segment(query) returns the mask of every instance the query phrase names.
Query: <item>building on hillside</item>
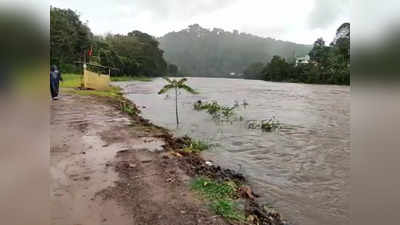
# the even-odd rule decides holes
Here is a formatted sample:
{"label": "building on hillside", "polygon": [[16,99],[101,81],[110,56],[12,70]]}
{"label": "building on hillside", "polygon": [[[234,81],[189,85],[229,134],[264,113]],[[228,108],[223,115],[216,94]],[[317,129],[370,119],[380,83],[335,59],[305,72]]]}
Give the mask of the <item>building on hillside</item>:
{"label": "building on hillside", "polygon": [[298,64],[308,64],[310,61],[310,57],[311,56],[307,55],[303,57],[296,57],[296,65],[295,63],[296,67]]}

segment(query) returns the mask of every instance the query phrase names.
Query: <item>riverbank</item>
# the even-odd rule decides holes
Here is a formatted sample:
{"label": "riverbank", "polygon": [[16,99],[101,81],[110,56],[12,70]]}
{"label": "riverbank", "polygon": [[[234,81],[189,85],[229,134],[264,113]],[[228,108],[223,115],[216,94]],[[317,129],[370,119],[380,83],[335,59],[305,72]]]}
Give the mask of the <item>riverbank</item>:
{"label": "riverbank", "polygon": [[[59,173],[67,173],[65,167],[73,168],[77,165],[87,169],[88,165],[81,162],[93,161],[98,163],[83,174],[89,174],[80,179],[78,170],[75,174],[64,174],[64,178],[75,175],[65,181],[74,183],[74,178],[81,182],[92,183],[88,186],[76,184],[78,188],[64,190],[71,193],[86,188],[93,192],[84,195],[92,201],[98,202],[97,206],[92,208],[102,208],[106,202],[115,202],[122,208],[113,210],[134,219],[139,224],[284,224],[275,210],[262,207],[256,203],[256,195],[251,190],[243,176],[231,170],[223,169],[204,160],[195,152],[185,150],[191,143],[190,138],[174,138],[168,130],[154,125],[140,116],[139,111],[134,104],[123,98],[116,88],[104,94],[90,95],[82,94],[83,90],[64,90],[65,94],[59,101],[52,102],[52,120],[58,121],[57,114],[61,113],[65,117],[55,130],[67,130],[59,136],[58,131],[53,143],[52,137],[52,161],[55,166],[62,164],[64,169],[59,168]],[[85,149],[78,153],[74,147],[78,142],[84,142]],[[91,172],[108,185],[100,184],[98,178],[91,178]],[[72,160],[68,157],[60,157],[60,154],[73,155]],[[76,135],[77,141],[65,137]],[[61,137],[70,140],[59,143]],[[70,202],[62,200],[55,198],[56,202]],[[82,115],[81,119],[77,120],[76,115]],[[111,216],[104,221],[113,220]],[[67,113],[71,108],[75,111]],[[99,151],[103,158],[99,159]],[[228,186],[229,194],[225,193]],[[106,171],[102,176],[100,171]],[[62,148],[61,154],[57,149]],[[90,120],[84,119],[90,116]],[[54,196],[60,196],[56,192]],[[53,179],[58,180],[59,176]]]}

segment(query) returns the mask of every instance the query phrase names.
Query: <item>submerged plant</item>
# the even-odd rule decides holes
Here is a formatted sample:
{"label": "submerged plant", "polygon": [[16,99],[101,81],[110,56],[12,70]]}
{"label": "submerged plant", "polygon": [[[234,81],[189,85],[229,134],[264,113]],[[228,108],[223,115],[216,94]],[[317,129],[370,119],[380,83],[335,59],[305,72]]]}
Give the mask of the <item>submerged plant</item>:
{"label": "submerged plant", "polygon": [[167,81],[169,83],[163,87],[158,93],[159,94],[163,94],[172,89],[176,90],[175,91],[175,97],[176,121],[177,125],[179,125],[178,106],[178,89],[183,89],[192,94],[197,94],[197,92],[189,86],[184,83],[188,80],[185,78],[183,78],[179,80],[171,79],[164,77],[163,79]]}
{"label": "submerged plant", "polygon": [[194,109],[198,111],[207,110],[208,113],[213,116],[214,119],[219,119],[217,120],[226,119],[230,119],[234,114],[234,109],[239,106],[237,105],[235,105],[231,107],[219,105],[218,102],[214,101],[210,103],[204,103],[201,101],[197,101],[199,102],[194,103]]}
{"label": "submerged plant", "polygon": [[274,117],[270,118],[272,119],[267,120],[263,120],[261,124],[261,129],[264,131],[272,131],[272,130],[280,128],[280,124],[278,120]]}

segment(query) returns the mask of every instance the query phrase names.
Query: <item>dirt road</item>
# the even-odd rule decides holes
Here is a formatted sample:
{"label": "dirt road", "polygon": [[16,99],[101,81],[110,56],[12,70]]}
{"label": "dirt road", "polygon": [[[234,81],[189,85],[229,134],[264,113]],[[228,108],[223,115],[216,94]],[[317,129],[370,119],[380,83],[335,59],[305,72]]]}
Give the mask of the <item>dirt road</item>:
{"label": "dirt road", "polygon": [[64,94],[60,100],[51,102],[51,194],[51,220],[53,225],[163,225],[226,224],[221,218],[212,214],[204,205],[189,189],[188,183],[190,179],[179,169],[175,162],[167,153],[163,152],[163,140],[159,138],[158,130],[152,126],[147,126],[124,115],[117,109],[104,101],[96,97]]}

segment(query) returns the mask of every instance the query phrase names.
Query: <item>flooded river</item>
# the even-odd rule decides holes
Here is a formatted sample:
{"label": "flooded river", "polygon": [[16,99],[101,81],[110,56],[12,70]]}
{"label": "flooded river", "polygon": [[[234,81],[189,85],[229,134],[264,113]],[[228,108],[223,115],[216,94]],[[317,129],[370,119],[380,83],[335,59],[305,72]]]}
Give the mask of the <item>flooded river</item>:
{"label": "flooded river", "polygon": [[[260,202],[277,207],[285,219],[296,225],[336,225],[349,224],[348,213],[350,158],[350,88],[345,86],[280,83],[250,80],[206,78],[189,78],[188,84],[199,92],[196,96],[180,91],[179,99],[180,127],[176,128],[173,90],[165,96],[156,94],[166,82],[160,78],[150,82],[127,82],[115,83],[122,87],[127,97],[141,107],[142,115],[156,124],[171,129],[178,135],[186,135],[215,144],[211,150],[203,153],[204,157],[221,166],[237,170],[247,176],[256,193],[261,195]],[[193,103],[199,100],[206,101],[214,100],[223,105],[231,106],[238,102],[241,106],[234,112],[244,120],[231,123],[216,123],[208,113],[193,110]],[[274,116],[280,121],[282,127],[279,131],[264,132],[259,129],[248,129],[248,121],[269,119]]]}

